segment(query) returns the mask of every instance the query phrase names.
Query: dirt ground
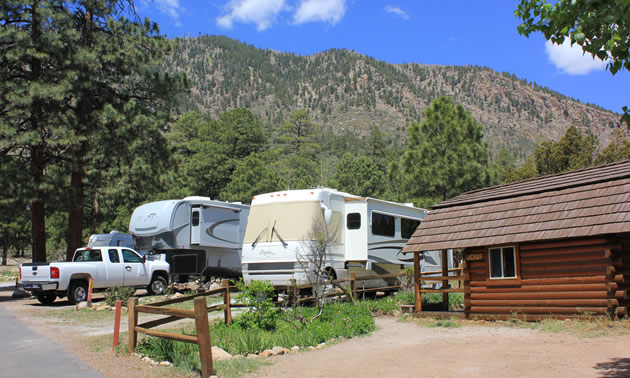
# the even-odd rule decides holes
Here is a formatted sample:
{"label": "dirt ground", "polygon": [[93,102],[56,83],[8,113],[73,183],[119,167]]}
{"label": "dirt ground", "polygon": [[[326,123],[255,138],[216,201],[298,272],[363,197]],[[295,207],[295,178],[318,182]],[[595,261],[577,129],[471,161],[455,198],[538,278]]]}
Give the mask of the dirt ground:
{"label": "dirt ground", "polygon": [[[401,322],[392,317],[381,317],[376,320],[378,330],[369,336],[343,341],[318,350],[270,358],[273,365],[262,367],[253,377],[351,377],[374,376],[407,377],[486,377],[490,376],[535,377],[545,376],[562,377],[630,377],[630,336],[611,336],[591,338],[581,338],[564,334],[546,333],[530,329],[496,326],[468,326],[457,328],[431,328],[419,326],[413,322]],[[12,291],[0,288],[0,306],[17,316],[33,330],[54,340],[82,360],[85,365],[108,377],[150,377],[179,376],[173,368],[149,366],[137,358],[114,354],[110,348],[95,348],[94,338],[112,334],[113,324],[94,324],[89,327],[77,327],[58,320],[49,313],[71,306],[65,301],[59,301],[53,306],[43,306],[33,299],[14,300],[10,298]],[[124,317],[120,330],[125,330],[127,326]]]}

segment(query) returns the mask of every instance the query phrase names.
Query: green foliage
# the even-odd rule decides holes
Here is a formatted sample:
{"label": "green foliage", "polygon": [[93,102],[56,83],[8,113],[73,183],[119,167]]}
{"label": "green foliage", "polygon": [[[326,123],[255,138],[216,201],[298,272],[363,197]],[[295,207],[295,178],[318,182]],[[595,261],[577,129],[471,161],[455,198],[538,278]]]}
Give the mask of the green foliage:
{"label": "green foliage", "polygon": [[[545,38],[560,46],[568,38],[572,45],[576,43],[582,47],[583,51],[608,63],[607,67],[614,76],[621,69],[630,70],[630,25],[627,21],[630,17],[630,2],[615,0],[601,0],[597,1],[581,0],[562,0],[551,4],[544,0],[521,0],[514,14],[524,22],[516,28],[520,34],[527,37],[534,32],[542,32]],[[623,115],[622,119],[630,129],[630,113],[627,107],[623,107]]]}
{"label": "green foliage", "polygon": [[433,203],[453,197],[463,192],[486,186],[492,183],[488,159],[488,148],[483,140],[482,125],[475,121],[470,114],[460,105],[455,105],[449,97],[439,97],[425,111],[425,119],[421,124],[413,123],[409,128],[408,147],[402,158],[405,184],[408,196],[418,202]]}
{"label": "green foliage", "polygon": [[128,300],[132,297],[136,290],[132,287],[123,287],[116,285],[113,287],[107,288],[105,292],[105,301],[107,305],[111,306],[115,306],[117,299],[121,301],[123,306],[127,306]]}
{"label": "green foliage", "polygon": [[385,173],[374,160],[364,155],[356,157],[350,153],[346,153],[337,165],[335,174],[331,182],[331,186],[342,191],[361,196],[368,196],[377,198],[381,198],[385,191],[387,183]]}
{"label": "green foliage", "polygon": [[283,180],[271,166],[271,159],[277,155],[273,153],[264,153],[252,154],[236,162],[235,168],[230,181],[220,195],[219,198],[225,201],[235,201],[250,202],[253,196],[257,194],[271,192],[281,190],[285,185]]}
{"label": "green foliage", "polygon": [[239,327],[246,330],[256,329],[267,330],[274,330],[281,315],[281,310],[274,306],[273,300],[275,293],[275,289],[270,281],[251,281],[247,284],[241,279],[236,284],[239,292],[236,297],[237,302],[246,304],[249,306],[247,311],[235,319],[234,323]]}
{"label": "green foliage", "polygon": [[[316,345],[334,338],[344,337],[349,338],[367,334],[375,330],[374,321],[370,313],[366,308],[359,306],[354,306],[350,303],[337,303],[325,305],[322,316],[303,328],[297,329],[291,324],[278,319],[274,332],[258,328],[250,329],[241,328],[242,323],[235,322],[229,326],[219,322],[212,323],[210,331],[213,344],[232,354],[247,354],[258,353],[276,346],[290,348],[294,346],[307,347]],[[198,367],[198,351],[195,345],[161,339],[149,338],[141,342],[137,349],[139,353],[143,353],[155,359],[172,361],[175,365],[186,364]],[[312,308],[301,308],[304,317],[311,317],[318,309]]]}
{"label": "green foliage", "polygon": [[630,137],[623,132],[623,131],[619,129],[614,132],[613,136],[613,140],[601,151],[595,160],[594,164],[597,165],[615,162],[624,159],[630,159]]}

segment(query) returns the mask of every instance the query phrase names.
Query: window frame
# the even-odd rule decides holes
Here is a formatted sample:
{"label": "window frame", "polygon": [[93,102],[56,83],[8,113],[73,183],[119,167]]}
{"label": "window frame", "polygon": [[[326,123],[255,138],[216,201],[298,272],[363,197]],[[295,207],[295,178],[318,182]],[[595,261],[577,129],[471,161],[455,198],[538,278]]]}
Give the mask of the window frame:
{"label": "window frame", "polygon": [[[422,219],[410,218],[401,216],[400,219],[400,234],[402,239],[410,239],[413,235],[417,229],[422,223]],[[409,236],[410,237],[406,237],[403,233],[404,228],[403,227],[403,221],[407,221],[418,222],[417,226],[414,229]]]}
{"label": "window frame", "polygon": [[[129,263],[142,263],[142,257],[130,249],[122,249],[121,251],[123,264],[124,262],[125,264]],[[129,261],[125,259],[125,252],[128,251],[133,255],[139,258],[139,261]]]}
{"label": "window frame", "polygon": [[[353,213],[348,213],[346,216],[346,229],[349,230],[357,230],[361,229],[362,224],[361,213],[359,212],[351,212]],[[358,226],[359,227],[350,227],[351,224],[356,224],[357,222],[353,220],[352,223],[350,217],[353,216],[353,217],[358,216]]]}
{"label": "window frame", "polygon": [[[508,244],[504,245],[489,246],[486,248],[487,268],[487,275],[486,286],[513,286],[515,285],[520,286],[522,277],[521,278],[520,263],[520,253],[518,244]],[[490,251],[493,250],[500,249],[502,253],[502,262],[503,260],[503,250],[507,248],[513,248],[515,271],[515,277],[491,277],[491,258]]]}

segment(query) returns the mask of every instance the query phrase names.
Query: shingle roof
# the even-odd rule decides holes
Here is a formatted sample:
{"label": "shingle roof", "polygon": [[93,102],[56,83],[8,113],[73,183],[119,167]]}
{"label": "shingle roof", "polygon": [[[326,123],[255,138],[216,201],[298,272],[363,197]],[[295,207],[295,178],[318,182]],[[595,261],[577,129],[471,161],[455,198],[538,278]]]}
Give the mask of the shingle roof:
{"label": "shingle roof", "polygon": [[402,251],[408,252],[493,245],[540,240],[630,232],[630,160],[624,160],[617,163],[497,186],[465,193],[434,206]]}

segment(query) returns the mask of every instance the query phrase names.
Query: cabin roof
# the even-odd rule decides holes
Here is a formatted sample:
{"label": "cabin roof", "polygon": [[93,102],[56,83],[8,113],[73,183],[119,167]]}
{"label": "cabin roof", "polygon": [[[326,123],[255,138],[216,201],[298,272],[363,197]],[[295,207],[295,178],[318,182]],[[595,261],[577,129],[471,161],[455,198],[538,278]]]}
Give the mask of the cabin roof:
{"label": "cabin roof", "polygon": [[417,252],[453,248],[465,248],[531,241],[568,238],[630,232],[630,160],[624,160],[616,163],[476,190],[464,193],[435,205],[412,236],[403,252]]}

